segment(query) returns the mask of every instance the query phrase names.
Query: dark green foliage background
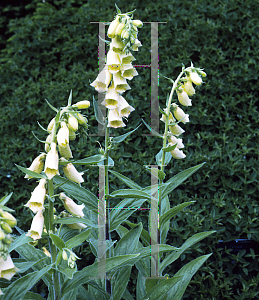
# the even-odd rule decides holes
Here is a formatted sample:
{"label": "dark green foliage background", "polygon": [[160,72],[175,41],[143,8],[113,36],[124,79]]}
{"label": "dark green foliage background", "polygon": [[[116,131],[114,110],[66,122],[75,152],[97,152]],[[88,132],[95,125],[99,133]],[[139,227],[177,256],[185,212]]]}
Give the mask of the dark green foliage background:
{"label": "dark green foliage background", "polygon": [[[169,1],[162,0],[148,5],[141,1],[116,1],[123,12],[138,9],[133,16],[145,22],[168,22],[159,26],[159,62],[160,74],[159,99],[161,108],[165,106],[165,99],[171,88],[169,83],[162,75],[173,78],[179,74],[183,62],[187,67],[192,60],[194,66],[204,68],[207,74],[204,85],[196,88],[196,95],[192,96],[194,106],[184,109],[190,116],[190,122],[182,126],[185,130],[183,136],[186,158],[180,161],[172,160],[166,170],[167,178],[187,168],[206,161],[206,165],[175,191],[170,198],[172,206],[190,200],[196,200],[195,204],[172,220],[167,242],[178,247],[194,233],[216,229],[216,234],[201,242],[182,256],[181,260],[166,270],[171,275],[185,263],[202,254],[213,252],[212,256],[194,277],[183,299],[254,299],[259,292],[258,255],[241,252],[236,257],[229,252],[223,256],[225,249],[217,249],[218,240],[230,241],[236,238],[248,238],[259,242],[258,164],[258,136],[259,114],[258,110],[259,36],[259,7],[257,1],[247,0],[213,1],[203,0]],[[90,22],[111,21],[115,13],[114,3],[103,1],[68,1],[62,0],[41,2],[34,0],[11,6],[0,5],[0,50],[0,123],[0,195],[14,191],[9,207],[16,210],[20,227],[28,231],[32,215],[22,206],[27,202],[36,181],[26,181],[13,163],[26,167],[45,148],[32,135],[32,131],[42,140],[47,136],[37,125],[37,121],[45,128],[54,115],[43,99],[47,98],[55,107],[66,105],[69,91],[73,89],[73,102],[85,99],[91,100],[96,93],[89,85],[98,74],[98,25]],[[142,186],[150,184],[150,176],[142,165],[155,164],[155,156],[162,146],[159,138],[142,136],[150,132],[143,125],[110,154],[116,163],[114,169],[134,179]],[[130,82],[131,90],[125,93],[125,97],[136,110],[130,115],[126,128],[114,130],[115,136],[134,129],[141,121],[141,117],[150,124],[150,69],[138,68],[139,75]],[[70,144],[75,157],[81,158],[98,153],[97,139],[103,144],[103,137],[91,136],[98,133],[92,105],[88,112],[90,137],[83,136]],[[150,24],[146,23],[138,35],[143,45],[135,55],[137,65],[150,63]],[[98,176],[95,168],[90,168],[85,174],[84,186],[98,194]],[[131,221],[147,221],[146,211],[139,211]],[[118,180],[111,177],[111,190],[123,186]],[[80,249],[79,257],[86,255],[88,250]],[[134,293],[134,277],[130,289]]]}

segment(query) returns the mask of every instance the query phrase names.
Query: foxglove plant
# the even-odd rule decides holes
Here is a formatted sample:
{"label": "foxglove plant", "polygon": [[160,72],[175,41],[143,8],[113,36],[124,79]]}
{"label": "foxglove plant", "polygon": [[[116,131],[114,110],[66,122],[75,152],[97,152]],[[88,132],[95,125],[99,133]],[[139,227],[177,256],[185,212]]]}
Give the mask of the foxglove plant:
{"label": "foxglove plant", "polygon": [[[184,131],[178,123],[189,123],[189,117],[177,103],[172,103],[174,91],[176,92],[180,104],[184,106],[193,105],[189,97],[195,94],[194,84],[199,86],[202,82],[201,76],[207,76],[201,69],[192,66],[183,69],[175,81],[171,80],[173,86],[165,108],[160,110],[165,127],[163,135],[155,131],[145,122],[148,129],[163,140],[163,145],[156,157],[156,164],[161,169],[150,170],[159,180],[158,184],[152,184],[143,188],[131,179],[107,167],[113,161],[109,154],[110,150],[138,128],[120,136],[109,138],[109,128],[119,128],[125,126],[122,118],[128,118],[133,109],[121,94],[130,88],[127,81],[139,74],[131,64],[135,59],[130,51],[137,51],[142,43],[137,39],[138,29],[144,24],[139,20],[133,20],[133,12],[124,13],[116,6],[117,14],[108,29],[108,36],[111,40],[105,66],[91,85],[100,93],[105,93],[105,98],[102,103],[108,110],[106,120],[102,115],[95,100],[93,104],[96,118],[99,123],[105,126],[105,147],[100,149],[100,154],[74,161],[69,142],[75,140],[79,125],[87,129],[87,119],[78,111],[90,107],[90,101],[84,100],[72,105],[72,91],[69,97],[67,106],[57,109],[47,102],[56,114],[45,130],[48,135],[45,141],[45,151],[36,157],[29,168],[18,166],[28,180],[35,178],[40,180],[25,205],[31,210],[33,217],[30,230],[26,233],[16,226],[21,235],[15,238],[14,245],[10,251],[15,249],[21,257],[16,264],[21,273],[27,271],[25,276],[17,279],[3,290],[4,295],[1,299],[36,299],[40,295],[35,295],[29,291],[41,278],[48,287],[49,292],[48,299],[75,299],[79,296],[88,299],[133,299],[127,288],[133,264],[138,270],[136,293],[137,299],[168,299],[180,300],[191,278],[210,255],[204,255],[188,263],[172,277],[163,273],[166,267],[170,265],[187,249],[213,232],[197,233],[186,241],[180,248],[165,244],[171,218],[184,208],[194,202],[186,202],[171,208],[168,195],[175,188],[200,168],[203,164],[188,169],[164,182],[165,177],[164,166],[170,162],[171,158],[182,159],[186,156],[182,150],[184,146],[181,135]],[[102,199],[80,185],[84,183],[83,172],[77,172],[76,165],[89,165],[98,164],[100,172],[104,170],[104,179],[105,191]],[[76,262],[79,258],[72,249],[86,241],[89,245],[92,252],[96,257],[96,261],[78,272]],[[146,201],[151,204],[148,224],[158,224],[158,228],[152,228],[148,231],[144,229],[142,223],[135,224],[126,220]],[[4,217],[2,216],[0,236],[0,244],[9,244],[7,236],[10,232],[10,221],[14,227],[17,223],[10,217]],[[5,251],[0,260],[0,273],[10,270],[12,276],[17,270],[10,261],[9,252]],[[116,190],[110,193],[108,170],[130,188]],[[110,198],[124,198],[110,211],[106,220],[106,206],[100,208],[100,203],[107,200],[110,209]],[[54,206],[57,201],[61,201],[66,211],[59,212]],[[111,239],[111,231],[116,231],[120,238],[118,242]],[[152,274],[152,266],[156,259],[156,272]],[[154,238],[153,231],[159,232],[159,238]],[[100,216],[105,220],[105,224],[100,224]],[[106,235],[100,230],[106,225]],[[166,255],[160,263],[161,253]],[[160,215],[154,213],[154,206]],[[125,223],[132,229],[127,230]]]}

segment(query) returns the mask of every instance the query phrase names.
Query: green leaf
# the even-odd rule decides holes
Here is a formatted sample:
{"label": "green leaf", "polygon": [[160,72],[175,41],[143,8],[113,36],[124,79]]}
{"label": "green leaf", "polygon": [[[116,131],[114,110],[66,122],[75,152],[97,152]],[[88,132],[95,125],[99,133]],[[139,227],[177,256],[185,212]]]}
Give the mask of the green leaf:
{"label": "green leaf", "polygon": [[[170,289],[174,286],[180,281],[182,277],[180,276],[174,276],[173,278],[167,279],[161,279],[159,283],[155,285],[152,289],[148,291],[144,297],[144,299],[155,300],[159,299],[167,294]],[[168,298],[166,299],[171,299],[175,300],[175,298]]]}
{"label": "green leaf", "polygon": [[[12,191],[9,195],[6,195],[0,199],[1,206],[2,204],[3,206],[6,205],[6,204],[10,199],[13,193]],[[13,210],[9,209],[11,210],[9,211],[15,211]]]}
{"label": "green leaf", "polygon": [[[147,200],[154,199],[156,202],[157,200],[157,199],[142,191],[133,189],[123,189],[112,192],[109,196],[109,197],[116,198],[143,198]],[[150,202],[149,200],[148,202]]]}
{"label": "green leaf", "polygon": [[172,208],[165,213],[160,217],[159,222],[160,226],[164,226],[165,223],[173,217],[179,212],[187,206],[192,204],[196,202],[195,201],[191,201],[189,202],[185,202],[178,205]]}
{"label": "green leaf", "polygon": [[166,174],[162,171],[156,168],[150,168],[146,166],[145,165],[145,169],[148,171],[154,176],[159,179],[163,180],[165,178]]}
{"label": "green leaf", "polygon": [[68,100],[68,106],[71,106],[72,102],[72,90],[71,88],[70,94]]}
{"label": "green leaf", "polygon": [[80,233],[74,237],[70,239],[65,243],[65,247],[69,249],[71,249],[79,245],[85,241],[89,235],[91,231],[91,229],[87,229],[87,230]]}
{"label": "green leaf", "polygon": [[57,246],[59,250],[63,250],[61,249],[65,248],[65,244],[62,239],[58,236],[54,234],[50,234],[50,236],[55,245]]}
{"label": "green leaf", "polygon": [[70,181],[66,181],[68,180],[60,176],[56,175],[53,179],[56,184],[61,185],[60,187],[63,191],[67,193],[72,197],[81,202],[85,204],[85,205],[88,209],[93,211],[98,214],[98,199],[94,194],[75,183]]}
{"label": "green leaf", "polygon": [[[152,254],[150,253],[155,254],[166,252],[178,251],[180,249],[178,248],[170,245],[164,244],[153,244],[152,247],[155,248],[151,251],[151,245],[141,248],[140,248],[135,251],[136,255],[138,253],[140,254],[140,258],[143,258],[151,255]],[[159,250],[158,251],[154,250],[155,249]]]}
{"label": "green leaf", "polygon": [[19,270],[19,273],[23,273],[26,272],[26,271],[39,263],[40,263],[47,259],[48,257],[45,255],[46,256],[37,261],[25,261],[22,259],[13,259],[13,261],[15,265]]}
{"label": "green leaf", "polygon": [[11,284],[5,289],[4,294],[3,296],[0,296],[0,299],[9,300],[19,299],[23,299],[24,295],[45,275],[52,267],[52,265],[51,265],[44,267],[42,270],[33,272],[26,275],[18,279]]}
{"label": "green leaf", "polygon": [[[169,230],[170,224],[169,220],[164,222],[162,226],[161,221],[161,217],[160,218],[159,222],[160,232],[160,242],[163,243],[165,242],[167,235]],[[170,205],[168,196],[167,196],[161,199],[161,207],[160,216],[161,216],[167,212],[168,211],[170,210]]]}
{"label": "green leaf", "polygon": [[166,148],[162,148],[163,151],[168,152],[172,151],[173,150],[177,147],[177,142],[175,145],[171,146],[167,146]]}
{"label": "green leaf", "polygon": [[161,187],[161,194],[162,198],[169,194],[172,191],[177,187],[185,180],[194,173],[205,164],[205,162],[203,163],[198,165],[190,168],[179,173],[173,177],[171,178],[166,182],[165,182],[164,186]]}
{"label": "green leaf", "polygon": [[125,267],[120,269],[114,273],[113,272],[112,279],[112,285],[111,283],[112,289],[112,299],[115,300],[119,300],[123,299],[121,298],[128,284],[130,277],[132,267],[131,266],[127,266]]}
{"label": "green leaf", "polygon": [[[140,237],[143,243],[147,246],[151,245],[150,244],[150,240],[151,238],[149,232],[144,229],[142,229],[141,235]],[[138,225],[130,222],[130,221],[127,220],[124,222],[132,228],[136,227]]]}
{"label": "green leaf", "polygon": [[[99,240],[94,238],[90,238],[89,241],[90,246],[93,254],[97,257],[97,256],[101,257],[105,254],[103,253],[98,253],[99,245]],[[108,250],[112,248],[113,245],[117,242],[116,240],[112,241],[110,240],[106,240],[105,247],[105,252],[107,253]]]}
{"label": "green leaf", "polygon": [[131,216],[138,208],[142,207],[140,206],[147,200],[143,199],[128,198],[123,200],[114,207],[110,213],[110,226],[109,230],[111,233],[114,229],[115,231],[121,223],[126,221],[130,215]]}
{"label": "green leaf", "polygon": [[66,217],[64,218],[59,218],[54,221],[54,223],[61,224],[68,224],[81,223],[85,224],[90,227],[98,228],[98,224],[94,224],[91,220],[85,218],[73,217]]}
{"label": "green leaf", "polygon": [[133,189],[141,190],[142,189],[141,186],[140,186],[136,183],[127,177],[117,172],[112,170],[107,170],[121,180],[129,187]]}
{"label": "green leaf", "polygon": [[105,125],[105,119],[101,110],[99,107],[97,102],[95,100],[93,95],[93,105],[94,109],[95,117],[98,123],[102,124],[100,125]]}
{"label": "green leaf", "polygon": [[161,109],[159,105],[159,110],[163,115],[167,116],[167,115],[164,110]]}
{"label": "green leaf", "polygon": [[177,282],[177,284],[173,286],[169,292],[168,293],[168,299],[181,300],[184,293],[190,281],[193,276],[202,265],[212,254],[204,255],[195,259],[187,264],[183,267],[175,274],[173,278],[181,276],[181,280]]}
{"label": "green leaf", "polygon": [[142,118],[142,120],[145,125],[154,135],[159,137],[162,138],[163,138],[163,136],[151,128],[150,124],[149,126]]}
{"label": "green leaf", "polygon": [[129,232],[120,239],[116,246],[114,250],[114,254],[115,256],[120,255],[130,254],[134,253],[139,241],[139,238],[143,228],[142,223],[138,223],[136,227],[132,228]]}
{"label": "green leaf", "polygon": [[122,142],[125,138],[131,134],[141,126],[142,125],[141,123],[138,127],[131,131],[127,133],[117,137],[114,137],[112,140],[113,143],[118,143]]}
{"label": "green leaf", "polygon": [[[95,262],[95,263],[82,269],[81,271],[76,272],[71,280],[66,280],[62,287],[62,296],[69,292],[70,291],[78,287],[78,285],[85,284],[89,281],[94,278],[99,278],[98,276],[98,272],[105,273],[104,266],[100,265],[98,269],[98,262]],[[106,272],[112,271],[122,267],[126,265],[131,264],[133,265],[138,259],[138,255],[135,254],[131,255],[124,255],[110,258],[106,259]],[[100,267],[102,268],[100,271]]]}
{"label": "green leaf", "polygon": [[36,294],[32,292],[27,292],[24,298],[22,299],[31,300],[45,300],[45,298],[43,298],[40,294]]}
{"label": "green leaf", "polygon": [[16,167],[26,174],[28,174],[28,175],[33,177],[34,178],[47,179],[47,176],[44,174],[40,174],[33,171],[28,170],[28,169],[23,167],[16,164],[15,165]]}
{"label": "green leaf", "polygon": [[179,251],[175,252],[173,252],[167,256],[165,258],[161,263],[160,266],[160,271],[162,275],[163,270],[169,265],[170,265],[176,260],[177,260],[184,251],[203,239],[215,232],[217,231],[209,231],[207,232],[202,232],[195,234],[191,237],[187,239],[185,243],[179,248]]}
{"label": "green leaf", "polygon": [[116,4],[115,2],[116,11],[117,9],[117,14],[121,14],[121,11]]}
{"label": "green leaf", "polygon": [[104,160],[105,160],[105,159],[104,155],[98,154],[96,155],[94,155],[90,157],[79,160],[72,162],[74,166],[75,165],[89,165],[96,164]]}
{"label": "green leaf", "polygon": [[58,113],[58,109],[57,109],[48,102],[46,98],[45,100],[51,109],[57,113]]}

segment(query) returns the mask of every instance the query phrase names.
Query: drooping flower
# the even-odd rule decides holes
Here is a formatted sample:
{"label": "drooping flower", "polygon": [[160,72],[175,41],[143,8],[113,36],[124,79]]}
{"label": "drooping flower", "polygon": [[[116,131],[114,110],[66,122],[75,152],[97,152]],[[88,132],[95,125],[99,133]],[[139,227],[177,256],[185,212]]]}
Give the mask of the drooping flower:
{"label": "drooping flower", "polygon": [[199,76],[197,72],[190,72],[188,77],[190,81],[191,81],[196,85],[201,85],[202,81],[201,77]]}
{"label": "drooping flower", "polygon": [[48,153],[46,157],[45,163],[45,167],[44,171],[48,178],[51,179],[57,174],[59,175],[58,166],[58,154],[56,148],[56,143],[52,142],[51,145],[51,149]]}
{"label": "drooping flower", "polygon": [[118,72],[114,74],[113,75],[114,85],[115,91],[119,92],[117,93],[122,93],[129,89],[131,89],[126,80],[121,74],[121,71]]}
{"label": "drooping flower", "polygon": [[119,94],[114,88],[114,84],[112,83],[111,87],[109,87],[104,100],[101,104],[105,105],[108,109],[114,109],[118,107],[120,105],[118,104],[119,98]]}
{"label": "drooping flower", "polygon": [[169,137],[168,135],[168,140],[170,144],[174,145],[177,144],[177,148],[180,148],[178,149],[184,148],[184,143],[183,145],[182,139],[176,138],[175,136],[171,135]]}
{"label": "drooping flower", "polygon": [[44,221],[43,210],[39,210],[35,216],[34,217],[31,224],[31,228],[30,229],[26,235],[29,236],[35,240],[36,240],[40,239],[43,231]]}
{"label": "drooping flower", "polygon": [[84,101],[80,101],[73,105],[71,106],[74,107],[75,107],[79,109],[86,109],[90,107],[90,102],[87,100],[82,100]]}
{"label": "drooping flower", "polygon": [[[78,172],[72,163],[69,163],[65,165],[64,164],[63,169],[64,173],[66,177],[70,180],[79,184],[83,182],[84,182],[84,180],[82,176],[83,174],[83,172],[81,173]],[[67,160],[63,158],[59,159],[63,162],[64,162]]]}
{"label": "drooping flower", "polygon": [[188,80],[186,81],[185,81],[183,85],[183,89],[184,89],[188,96],[191,96],[195,94],[195,90],[192,84],[192,81]]}
{"label": "drooping flower", "polygon": [[[173,158],[178,159],[182,159],[186,157],[186,156],[182,150],[178,150],[180,149],[177,147],[173,150],[171,151],[170,152]],[[172,146],[172,145],[171,143],[167,144]]]}
{"label": "drooping flower", "polygon": [[118,54],[112,50],[109,50],[107,54],[107,63],[108,71],[113,74],[118,72],[121,68],[121,63],[120,58]]}
{"label": "drooping flower", "polygon": [[185,132],[180,126],[176,124],[177,125],[169,125],[169,128],[172,134],[176,136],[178,136]]}
{"label": "drooping flower", "polygon": [[119,116],[119,113],[117,109],[112,109],[114,110],[109,110],[108,115],[108,124],[107,126],[109,127],[118,128],[126,126],[123,122],[122,119],[123,118]]}
{"label": "drooping flower", "polygon": [[[43,153],[41,154],[34,159],[31,165],[28,169],[28,170],[33,171],[39,174],[43,171],[44,164],[44,160],[46,156],[46,155],[47,154]],[[27,179],[33,178],[33,177],[27,174],[26,174],[24,178],[29,178]]]}
{"label": "drooping flower", "polygon": [[133,77],[138,75],[138,73],[134,67],[133,68],[132,64],[126,64],[128,65],[123,65],[122,70],[121,68],[121,73],[122,77],[127,78],[125,79],[132,80],[133,78]]}
{"label": "drooping flower", "polygon": [[76,131],[78,130],[78,120],[71,114],[69,114],[68,121],[68,125],[69,129],[70,129],[75,132]]}
{"label": "drooping flower", "polygon": [[67,145],[63,147],[63,146],[58,145],[59,152],[61,156],[68,160],[68,159],[73,158],[72,152],[68,143]]}
{"label": "drooping flower", "polygon": [[187,92],[182,88],[179,88],[177,91],[178,99],[181,104],[185,106],[192,106],[192,104],[191,100],[188,96]]}
{"label": "drooping flower", "polygon": [[57,135],[57,137],[58,145],[64,147],[69,143],[69,130],[65,122],[61,122],[61,127],[58,132]]}
{"label": "drooping flower", "polygon": [[23,206],[29,207],[33,212],[33,213],[37,213],[39,210],[43,210],[44,206],[44,202],[46,194],[46,190],[45,186],[46,182],[46,179],[41,179],[39,182],[38,186],[35,188],[31,195],[31,196],[30,200]]}
{"label": "drooping flower", "polygon": [[3,257],[0,258],[0,278],[4,278],[10,280],[14,276],[17,271],[19,271],[18,268],[16,268],[12,260],[10,255],[8,255],[6,260],[5,261]]}
{"label": "drooping flower", "polygon": [[119,114],[119,117],[128,117],[131,112],[135,110],[132,106],[130,106],[126,100],[120,95],[119,98],[119,108],[117,110]]}
{"label": "drooping flower", "polygon": [[121,53],[120,52],[119,56],[121,63],[121,64],[125,65],[124,64],[128,65],[126,64],[131,64],[131,62],[135,60],[134,56],[129,52],[130,53],[126,53],[125,51]]}
{"label": "drooping flower", "polygon": [[185,124],[185,123],[189,122],[189,115],[184,113],[184,112],[177,104],[173,103],[172,105],[174,110],[173,113],[175,117],[178,121],[180,121]]}
{"label": "drooping flower", "polygon": [[108,33],[107,33],[110,38],[113,38],[115,35],[116,30],[118,26],[120,23],[119,19],[120,20],[119,16],[116,16],[115,20],[113,20],[109,26],[108,31]]}
{"label": "drooping flower", "polygon": [[84,217],[83,209],[85,208],[84,204],[80,205],[78,205],[70,198],[63,193],[60,193],[60,199],[63,201],[65,209],[70,213],[73,215],[80,217]]}
{"label": "drooping flower", "polygon": [[112,78],[112,74],[108,71],[107,66],[105,66],[102,71],[98,74],[97,78],[90,84],[92,86],[100,93],[107,91],[107,90]]}

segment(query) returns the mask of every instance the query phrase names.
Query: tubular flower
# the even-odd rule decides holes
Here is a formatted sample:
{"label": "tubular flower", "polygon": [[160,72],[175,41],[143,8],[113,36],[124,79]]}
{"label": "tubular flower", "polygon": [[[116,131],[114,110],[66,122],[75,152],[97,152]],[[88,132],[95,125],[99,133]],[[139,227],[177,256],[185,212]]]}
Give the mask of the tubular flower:
{"label": "tubular flower", "polygon": [[[33,160],[32,164],[31,165],[28,169],[28,170],[33,171],[39,174],[43,171],[44,164],[44,160],[46,156],[46,155],[47,154],[43,153],[41,154]],[[33,177],[27,174],[26,174],[24,178],[29,178],[27,179],[33,178]]]}
{"label": "tubular flower", "polygon": [[105,105],[108,109],[114,109],[118,107],[120,105],[118,104],[119,98],[119,93],[114,89],[114,85],[112,83],[111,87],[109,87],[107,92],[105,96],[105,99],[101,104]]}
{"label": "tubular flower", "polygon": [[174,113],[175,118],[179,121],[180,121],[185,124],[185,123],[189,122],[189,115],[184,113],[184,111],[176,104],[172,104],[172,105],[174,109],[173,113]]}
{"label": "tubular flower", "polygon": [[190,72],[189,76],[188,76],[190,81],[191,81],[196,85],[201,85],[202,81],[201,77],[199,76],[197,72]]}
{"label": "tubular flower", "polygon": [[110,24],[108,29],[108,33],[107,33],[110,38],[113,38],[115,35],[116,30],[119,24],[120,24],[119,20],[120,20],[119,16],[116,16],[115,20],[110,23],[112,24]]}
{"label": "tubular flower", "polygon": [[108,71],[112,74],[117,73],[121,68],[121,62],[118,54],[113,51],[114,50],[109,50],[107,56],[107,61]]}
{"label": "tubular flower", "polygon": [[177,148],[182,149],[180,148],[184,148],[184,143],[183,145],[182,139],[178,139],[174,136],[172,135],[168,137],[169,142],[171,145],[175,145],[177,142]]}
{"label": "tubular flower", "polygon": [[129,85],[128,85],[126,80],[123,76],[122,78],[121,72],[117,72],[119,73],[115,73],[113,76],[115,91],[119,92],[117,93],[122,93],[129,89],[131,89]]}
{"label": "tubular flower", "polygon": [[102,71],[98,74],[97,78],[90,84],[92,86],[100,93],[107,91],[107,90],[112,78],[112,74],[108,71],[107,66],[105,66]]}
{"label": "tubular flower", "polygon": [[64,147],[69,143],[69,131],[68,127],[67,127],[65,122],[61,122],[61,127],[58,132],[57,137],[58,145]]}
{"label": "tubular flower", "polygon": [[45,167],[44,171],[48,178],[51,179],[57,174],[59,175],[58,166],[58,154],[56,148],[56,143],[52,142],[54,143],[51,143],[51,149],[48,153],[46,157],[45,163]]}
{"label": "tubular flower", "polygon": [[[178,150],[180,149],[176,147],[174,150],[170,151],[171,154],[173,158],[178,159],[182,159],[186,157],[186,156],[182,150]],[[169,145],[172,145],[170,142]]]}
{"label": "tubular flower", "polygon": [[65,209],[70,213],[73,215],[80,217],[84,217],[83,209],[85,208],[84,204],[80,205],[78,205],[70,198],[63,193],[60,193],[60,199],[63,201]]}
{"label": "tubular flower", "polygon": [[169,125],[169,128],[172,134],[176,136],[178,136],[185,132],[180,126],[176,124],[177,125]]}
{"label": "tubular flower", "polygon": [[178,99],[181,104],[185,106],[192,106],[192,104],[191,100],[188,96],[187,92],[182,88],[179,88],[177,91]]}
{"label": "tubular flower", "polygon": [[70,129],[75,132],[76,131],[78,130],[78,120],[71,114],[69,114],[68,121],[68,125],[69,129]]}
{"label": "tubular flower", "polygon": [[119,96],[119,107],[118,109],[119,117],[128,117],[131,112],[135,110],[132,106],[129,105],[125,99],[121,96]]}
{"label": "tubular flower", "polygon": [[[64,173],[66,177],[70,180],[79,184],[84,181],[83,176],[82,178],[83,172],[79,173],[73,165],[72,163],[67,163],[63,168]],[[64,162],[67,160],[61,157],[61,161]]]}
{"label": "tubular flower", "polygon": [[[176,120],[173,116],[171,112],[169,112],[169,124],[172,123],[174,123]],[[162,115],[163,116],[159,119],[165,123],[166,121],[166,117],[163,113]],[[166,113],[166,108],[164,110]]]}
{"label": "tubular flower", "polygon": [[29,231],[26,235],[34,239],[32,240],[36,240],[40,239],[43,231],[44,221],[43,210],[39,210],[32,220],[31,227]]}
{"label": "tubular flower", "polygon": [[134,56],[129,52],[127,55],[125,51],[121,53],[120,52],[119,57],[120,59],[122,64],[131,64],[131,62],[135,60]]}
{"label": "tubular flower", "polygon": [[108,115],[108,124],[107,126],[109,127],[118,128],[126,126],[123,122],[122,119],[123,118],[119,116],[119,113],[117,109],[112,109],[114,110],[109,110]]}
{"label": "tubular flower", "polygon": [[0,278],[4,278],[10,280],[14,276],[17,271],[19,271],[18,268],[16,268],[12,260],[10,255],[8,255],[6,260],[5,261],[3,257],[0,258]]}
{"label": "tubular flower", "polygon": [[113,38],[111,43],[110,45],[110,49],[116,53],[118,53],[118,54],[123,52],[124,46],[124,44],[118,36],[115,36],[115,38]]}
{"label": "tubular flower", "polygon": [[68,143],[67,145],[63,147],[63,146],[58,145],[59,152],[61,156],[68,160],[68,159],[73,158],[72,152]]}
{"label": "tubular flower", "polygon": [[46,182],[46,179],[41,179],[39,182],[38,186],[36,187],[32,193],[30,200],[24,206],[28,207],[34,212],[32,213],[36,213],[40,210],[43,210],[44,206],[44,202],[46,194],[46,190],[45,186]]}
{"label": "tubular flower", "polygon": [[50,134],[51,133],[55,123],[55,118],[53,118],[48,125],[47,130]]}
{"label": "tubular flower", "polygon": [[191,96],[195,94],[195,90],[192,84],[192,81],[188,80],[185,82],[184,83],[183,88],[189,97],[190,96]]}
{"label": "tubular flower", "polygon": [[123,65],[122,70],[121,68],[121,73],[122,77],[127,78],[125,79],[132,80],[133,78],[133,77],[138,75],[138,73],[135,68],[133,68],[132,64],[127,64],[129,65]]}
{"label": "tubular flower", "polygon": [[49,134],[46,139],[45,147],[45,151],[48,152],[49,152],[50,148],[50,146],[52,139],[52,134]]}

